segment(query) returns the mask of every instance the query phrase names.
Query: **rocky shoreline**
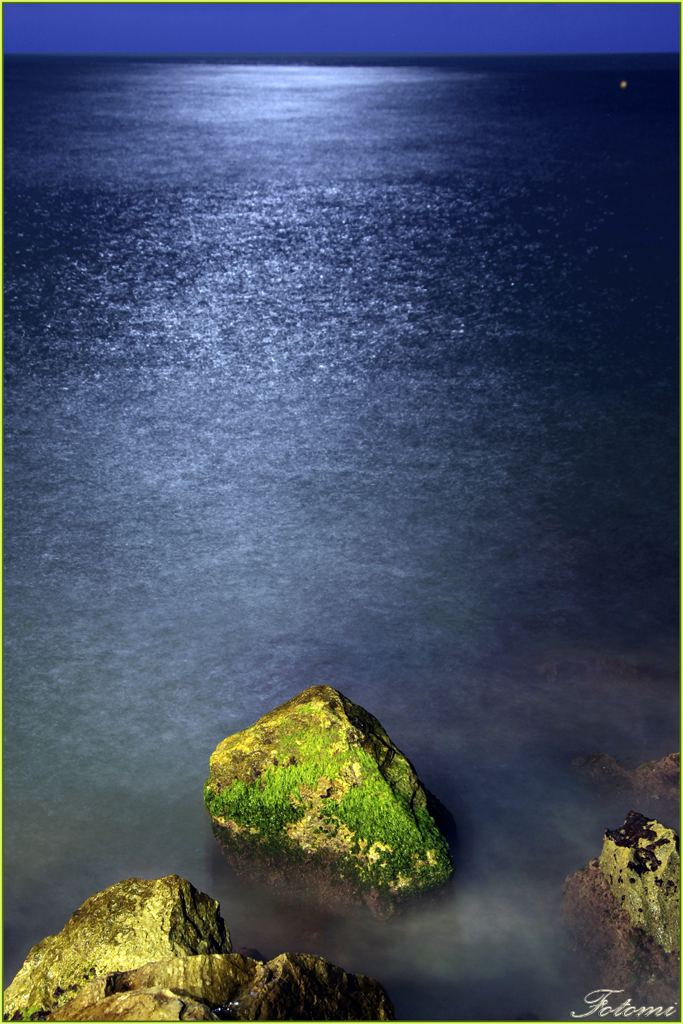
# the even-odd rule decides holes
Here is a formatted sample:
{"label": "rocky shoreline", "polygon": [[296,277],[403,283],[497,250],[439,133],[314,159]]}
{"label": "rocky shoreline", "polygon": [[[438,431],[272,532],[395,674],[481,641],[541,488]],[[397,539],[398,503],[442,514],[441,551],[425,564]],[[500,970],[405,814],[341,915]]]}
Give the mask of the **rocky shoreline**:
{"label": "rocky shoreline", "polygon": [[[257,721],[253,726],[222,741],[212,756],[204,796],[214,833],[232,866],[241,874],[330,906],[363,904],[385,920],[409,901],[443,892],[454,871],[449,846],[456,826],[447,809],[422,785],[411,762],[396,748],[377,719],[330,686],[310,687]],[[254,948],[234,950],[218,903],[175,874],[151,881],[131,877],[87,898],[59,933],[36,943],[4,995],[4,1020],[395,1020],[394,1008],[384,987],[371,977],[348,973],[318,955],[284,952],[267,962]],[[679,836],[653,817],[631,810],[621,826],[605,830],[602,853],[565,881],[562,914],[575,956],[585,960],[596,983],[652,1006],[677,1003],[680,967]],[[679,803],[679,754],[629,770],[607,754],[577,758],[572,765],[595,791],[666,811]]]}
{"label": "rocky shoreline", "polygon": [[25,962],[4,995],[4,1020],[298,1020],[395,1020],[393,1006],[383,986],[372,978],[347,972],[316,955],[284,953],[267,962],[231,951],[231,942],[217,902],[194,888],[188,881],[175,875],[150,881],[135,878],[122,881],[89,898],[56,936],[48,936],[31,949]]}

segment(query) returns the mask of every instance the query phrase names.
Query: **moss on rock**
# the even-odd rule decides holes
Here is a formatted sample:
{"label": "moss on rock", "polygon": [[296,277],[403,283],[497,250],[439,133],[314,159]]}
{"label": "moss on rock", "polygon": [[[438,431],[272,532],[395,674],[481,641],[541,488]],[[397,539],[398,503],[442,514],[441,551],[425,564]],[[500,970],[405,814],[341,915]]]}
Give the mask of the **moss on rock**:
{"label": "moss on rock", "polygon": [[210,758],[210,775],[204,790],[205,804],[223,842],[271,858],[282,855],[309,867],[322,864],[369,898],[391,905],[403,898],[442,886],[453,872],[448,846],[428,810],[428,796],[409,760],[396,748],[375,716],[327,685],[309,688],[262,717],[253,726],[222,741]]}
{"label": "moss on rock", "polygon": [[628,914],[634,926],[650,936],[669,953],[680,949],[680,902],[679,889],[680,861],[677,835],[656,821],[631,810],[621,828],[606,831],[599,865],[618,903]]}
{"label": "moss on rock", "polygon": [[5,991],[4,1006],[5,1019],[29,1009],[51,1011],[69,1000],[96,976],[110,971],[135,969],[147,963],[172,957],[231,952],[230,940],[219,912],[219,904],[178,876],[172,875],[156,880],[130,879],[115,884],[87,899],[57,935],[46,937],[31,949],[21,969]]}
{"label": "moss on rock", "polygon": [[585,974],[587,987],[603,987],[613,990],[624,989],[634,1001],[650,1005],[671,1005],[680,998],[680,957],[678,953],[668,953],[651,937],[634,925],[629,915],[620,905],[596,859],[567,879],[564,886],[563,917],[576,954]]}

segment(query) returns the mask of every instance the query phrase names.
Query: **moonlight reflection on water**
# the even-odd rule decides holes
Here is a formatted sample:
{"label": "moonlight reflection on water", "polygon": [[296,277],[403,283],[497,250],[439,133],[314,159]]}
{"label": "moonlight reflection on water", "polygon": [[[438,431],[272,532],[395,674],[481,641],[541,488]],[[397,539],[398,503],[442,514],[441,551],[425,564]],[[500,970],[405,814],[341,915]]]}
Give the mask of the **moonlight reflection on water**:
{"label": "moonlight reflection on water", "polygon": [[[579,71],[521,60],[473,67],[312,67],[9,58],[6,67],[5,528],[6,982],[35,942],[60,928],[87,896],[125,877],[179,874],[220,901],[235,946],[314,953],[383,982],[403,1019],[565,1019],[592,986],[567,948],[557,917],[563,879],[599,853],[605,827],[616,827],[630,808],[589,795],[571,770],[571,759],[602,750],[632,766],[678,749],[677,476],[677,239],[671,211],[678,195],[676,70],[601,65]],[[458,823],[457,872],[449,891],[385,925],[355,910],[340,915],[235,877],[215,844],[201,790],[216,744],[305,688],[324,682],[373,713]]]}

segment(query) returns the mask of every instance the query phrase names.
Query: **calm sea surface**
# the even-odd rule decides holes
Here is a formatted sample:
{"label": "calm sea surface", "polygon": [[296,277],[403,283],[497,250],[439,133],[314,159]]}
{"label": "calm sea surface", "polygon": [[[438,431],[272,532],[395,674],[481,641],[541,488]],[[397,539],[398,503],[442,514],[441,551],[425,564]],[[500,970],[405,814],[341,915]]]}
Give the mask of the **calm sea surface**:
{"label": "calm sea surface", "polygon": [[[572,957],[558,919],[562,881],[600,852],[604,828],[620,825],[630,805],[597,801],[574,778],[571,758],[603,750],[631,765],[678,750],[678,392],[678,63],[640,59],[453,61],[380,66],[81,59],[7,58],[5,68],[5,984],[34,943],[59,929],[89,895],[123,878],[177,873],[219,900],[235,946],[316,953],[385,984],[402,1019],[566,1019],[598,980]],[[457,874],[449,893],[386,924],[359,912],[320,911],[233,875],[212,836],[201,790],[216,743],[309,685],[329,683],[376,715],[458,823]]]}

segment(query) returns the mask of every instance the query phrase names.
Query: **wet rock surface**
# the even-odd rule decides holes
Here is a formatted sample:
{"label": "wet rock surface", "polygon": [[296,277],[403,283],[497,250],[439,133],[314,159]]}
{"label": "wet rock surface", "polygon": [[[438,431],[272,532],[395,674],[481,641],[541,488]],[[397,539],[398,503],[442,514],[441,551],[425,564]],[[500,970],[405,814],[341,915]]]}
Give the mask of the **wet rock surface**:
{"label": "wet rock surface", "polygon": [[219,912],[219,904],[176,874],[155,880],[133,878],[119,882],[88,898],[57,935],[48,936],[31,949],[21,969],[4,992],[4,1013],[6,1019],[31,1007],[48,1011],[57,1008],[68,1000],[95,976],[115,970],[135,969],[146,963],[170,957],[210,953],[229,953],[231,948],[229,936]]}
{"label": "wet rock surface", "polygon": [[318,956],[285,953],[266,963],[235,954],[194,956],[148,964],[135,971],[111,973],[92,981],[72,1000],[48,1016],[49,1020],[394,1020],[393,1007],[384,988],[371,978],[347,973]]}
{"label": "wet rock surface", "polygon": [[35,946],[5,994],[4,1019],[61,1020],[394,1020],[393,1006],[384,988],[372,978],[346,972],[316,955],[284,953],[265,963],[256,950],[244,950],[254,956],[230,952],[230,940],[216,902],[176,875],[152,881],[128,879],[90,897],[56,936],[49,936]]}
{"label": "wet rock surface", "polygon": [[84,998],[85,992],[71,1002],[66,1004],[54,1013],[47,1016],[46,1020],[83,1021],[98,1021],[119,1020],[138,1021],[161,1020],[215,1020],[216,1018],[207,1005],[185,996],[181,996],[167,988],[154,987],[145,989],[116,993],[97,1001]]}
{"label": "wet rock surface", "polygon": [[579,775],[594,791],[609,796],[619,795],[635,805],[657,807],[657,814],[677,812],[680,798],[680,753],[671,753],[660,759],[648,762],[630,770],[608,754],[598,753],[577,758],[571,763]]}
{"label": "wet rock surface", "polygon": [[586,867],[567,879],[564,886],[563,915],[576,952],[582,952],[602,986],[613,989],[623,988],[631,998],[652,1004],[677,1002],[679,995],[680,960],[679,945],[679,868],[678,837],[659,823],[636,812],[630,812],[621,828],[606,830],[602,853]]}
{"label": "wet rock surface", "polygon": [[375,717],[329,686],[311,687],[259,719],[255,725],[222,741],[210,759],[210,776],[205,787],[205,802],[215,834],[236,872],[316,897],[325,904],[363,902],[383,917],[401,901],[443,886],[453,872],[448,843],[434,820],[445,821],[449,813],[423,788],[411,763],[398,749]]}

